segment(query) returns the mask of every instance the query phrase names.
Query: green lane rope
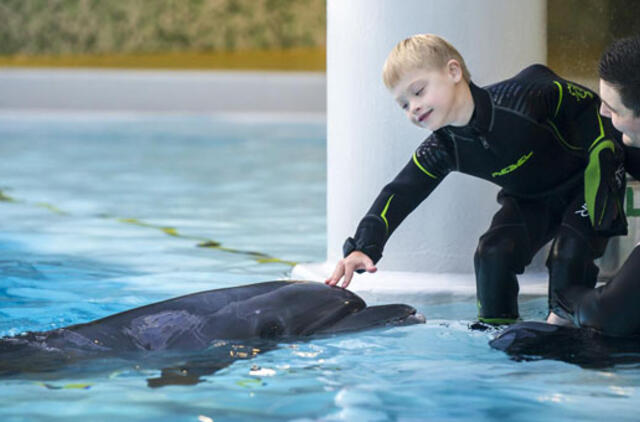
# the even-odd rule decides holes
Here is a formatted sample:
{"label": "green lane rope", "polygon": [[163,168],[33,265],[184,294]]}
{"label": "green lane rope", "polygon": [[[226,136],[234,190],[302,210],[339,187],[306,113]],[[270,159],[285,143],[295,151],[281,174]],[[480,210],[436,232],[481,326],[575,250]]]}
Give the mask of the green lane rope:
{"label": "green lane rope", "polygon": [[35,205],[39,207],[44,208],[54,213],[62,215],[69,215],[67,212],[63,211],[52,205],[47,203],[39,202],[41,203],[36,203]]}
{"label": "green lane rope", "polygon": [[199,242],[196,246],[198,247],[216,249],[225,252],[250,256],[254,258],[259,263],[280,263],[292,266],[298,265],[296,262],[284,260],[259,252],[242,250],[225,247],[219,242],[204,237],[184,235],[179,233],[177,229],[173,227],[155,225],[138,220],[134,218],[116,218],[116,220],[122,223],[135,225],[159,230],[170,236],[184,239],[195,240]]}
{"label": "green lane rope", "polygon": [[55,390],[76,389],[87,390],[91,388],[92,384],[73,383],[62,385],[60,386],[49,383],[40,382],[36,382],[36,384],[51,390]]}
{"label": "green lane rope", "polygon": [[16,202],[16,200],[14,198],[10,197],[9,196],[5,194],[0,190],[0,201],[7,202]]}

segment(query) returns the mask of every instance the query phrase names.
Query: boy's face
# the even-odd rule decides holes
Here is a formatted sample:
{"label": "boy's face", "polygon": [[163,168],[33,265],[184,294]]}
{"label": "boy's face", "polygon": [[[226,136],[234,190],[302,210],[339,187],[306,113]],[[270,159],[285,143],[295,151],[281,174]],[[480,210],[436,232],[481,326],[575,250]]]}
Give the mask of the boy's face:
{"label": "boy's face", "polygon": [[410,121],[420,127],[434,131],[444,126],[449,125],[452,121],[456,95],[456,84],[461,78],[461,73],[454,68],[452,72],[448,65],[440,70],[418,69],[406,72],[391,91],[396,101],[405,112]]}
{"label": "boy's face", "polygon": [[640,147],[640,116],[635,116],[633,111],[623,105],[617,88],[600,78],[600,96],[602,101],[600,111],[603,116],[611,118],[612,123],[616,129],[623,133],[623,142],[627,145],[636,147]]}

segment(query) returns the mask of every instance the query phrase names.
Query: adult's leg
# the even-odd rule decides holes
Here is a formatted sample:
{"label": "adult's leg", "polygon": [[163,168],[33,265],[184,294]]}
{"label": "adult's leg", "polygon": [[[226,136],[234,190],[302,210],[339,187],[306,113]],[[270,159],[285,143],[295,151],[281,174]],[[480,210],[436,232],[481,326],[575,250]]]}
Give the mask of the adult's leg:
{"label": "adult's leg", "polygon": [[474,258],[477,291],[479,320],[494,324],[511,323],[519,317],[517,298],[519,288],[516,274],[522,274],[534,255],[551,238],[548,234],[551,223],[548,207],[545,201],[536,201],[519,199],[502,193],[497,197],[502,207],[494,217],[488,231],[481,236]]}
{"label": "adult's leg", "polygon": [[636,246],[625,263],[614,278],[605,285],[594,289],[583,286],[574,286],[559,292],[555,311],[573,320],[576,325],[596,329],[610,335],[623,335],[640,334],[640,246]]}
{"label": "adult's leg", "polygon": [[593,290],[596,284],[599,268],[595,265],[594,260],[602,256],[605,250],[609,238],[596,233],[591,226],[584,204],[583,194],[579,192],[569,206],[565,209],[561,224],[555,237],[546,263],[549,270],[549,309],[553,310],[557,306],[558,293],[571,287],[578,286]]}

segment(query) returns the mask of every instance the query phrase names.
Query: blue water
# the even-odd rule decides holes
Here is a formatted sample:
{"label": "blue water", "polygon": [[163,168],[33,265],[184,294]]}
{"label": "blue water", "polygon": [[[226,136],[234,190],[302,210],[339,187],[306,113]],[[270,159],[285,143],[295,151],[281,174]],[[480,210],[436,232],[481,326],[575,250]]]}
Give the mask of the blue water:
{"label": "blue water", "polygon": [[[115,312],[186,293],[286,277],[292,267],[282,262],[262,262],[243,251],[254,251],[287,261],[323,261],[325,242],[325,131],[323,120],[292,120],[285,117],[239,116],[0,114],[0,189],[12,201],[0,201],[0,335],[48,329],[99,318]],[[425,325],[396,328],[288,344],[250,360],[239,360],[195,386],[146,387],[146,378],[158,376],[158,368],[124,364],[118,368],[98,362],[59,377],[0,379],[0,420],[126,421],[275,421],[286,420],[397,421],[450,420],[455,421],[638,420],[640,369],[634,366],[592,371],[556,361],[517,363],[486,345],[493,333],[469,331],[468,325],[475,317],[474,298],[440,295],[414,305],[429,318]],[[521,298],[521,311],[526,319],[544,318],[545,298]],[[203,239],[219,242],[226,250],[196,247]]]}

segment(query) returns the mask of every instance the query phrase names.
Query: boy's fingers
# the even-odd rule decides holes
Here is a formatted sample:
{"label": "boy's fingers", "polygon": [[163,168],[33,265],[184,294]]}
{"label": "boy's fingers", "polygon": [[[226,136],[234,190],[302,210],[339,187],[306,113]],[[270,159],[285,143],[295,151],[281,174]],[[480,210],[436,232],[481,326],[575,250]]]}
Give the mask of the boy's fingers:
{"label": "boy's fingers", "polygon": [[344,279],[342,284],[342,288],[346,288],[350,283],[353,277],[353,275],[355,268],[353,265],[347,265],[345,269]]}
{"label": "boy's fingers", "polygon": [[325,283],[331,286],[335,286],[343,275],[344,275],[344,263],[341,259],[341,261],[339,261],[332,275],[326,281],[325,279]]}
{"label": "boy's fingers", "polygon": [[342,288],[348,287],[352,280],[356,270],[365,271],[372,273],[377,271],[377,269],[371,260],[367,258],[363,260],[352,260],[346,259],[340,260],[331,276],[325,280],[325,284],[332,286],[337,286],[342,278]]}

